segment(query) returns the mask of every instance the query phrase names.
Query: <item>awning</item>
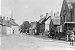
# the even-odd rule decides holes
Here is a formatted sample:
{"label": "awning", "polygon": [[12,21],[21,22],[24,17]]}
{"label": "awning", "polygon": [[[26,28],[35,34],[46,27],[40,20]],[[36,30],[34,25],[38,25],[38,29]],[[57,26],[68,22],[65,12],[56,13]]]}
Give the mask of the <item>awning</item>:
{"label": "awning", "polygon": [[64,25],[66,23],[71,24],[69,23],[74,24],[75,24],[75,22],[64,22]]}

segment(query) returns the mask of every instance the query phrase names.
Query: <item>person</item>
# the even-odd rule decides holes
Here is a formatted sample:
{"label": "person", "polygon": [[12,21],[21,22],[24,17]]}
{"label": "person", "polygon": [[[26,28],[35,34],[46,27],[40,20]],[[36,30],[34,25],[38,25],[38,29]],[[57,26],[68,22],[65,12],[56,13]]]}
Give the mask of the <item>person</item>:
{"label": "person", "polygon": [[73,42],[75,37],[74,34],[73,30],[72,32],[71,30],[70,41],[70,45],[74,46],[73,45]]}
{"label": "person", "polygon": [[13,29],[13,33],[14,35],[14,31]]}

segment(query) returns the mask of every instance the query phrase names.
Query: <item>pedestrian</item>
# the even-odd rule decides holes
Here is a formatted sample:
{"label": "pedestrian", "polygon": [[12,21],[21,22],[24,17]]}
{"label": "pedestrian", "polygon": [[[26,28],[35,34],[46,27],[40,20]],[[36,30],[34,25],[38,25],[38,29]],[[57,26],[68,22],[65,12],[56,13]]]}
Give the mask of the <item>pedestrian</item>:
{"label": "pedestrian", "polygon": [[75,38],[74,33],[75,32],[71,31],[70,38],[70,45],[74,46],[73,45],[74,39]]}

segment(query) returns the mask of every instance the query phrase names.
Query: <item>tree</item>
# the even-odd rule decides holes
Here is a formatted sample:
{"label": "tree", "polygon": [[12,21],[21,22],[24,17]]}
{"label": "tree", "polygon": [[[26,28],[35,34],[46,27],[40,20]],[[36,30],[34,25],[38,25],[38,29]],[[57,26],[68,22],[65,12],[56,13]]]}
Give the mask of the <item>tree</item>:
{"label": "tree", "polygon": [[29,21],[24,21],[22,25],[20,25],[20,32],[24,32],[22,33],[28,32],[31,25],[30,25]]}

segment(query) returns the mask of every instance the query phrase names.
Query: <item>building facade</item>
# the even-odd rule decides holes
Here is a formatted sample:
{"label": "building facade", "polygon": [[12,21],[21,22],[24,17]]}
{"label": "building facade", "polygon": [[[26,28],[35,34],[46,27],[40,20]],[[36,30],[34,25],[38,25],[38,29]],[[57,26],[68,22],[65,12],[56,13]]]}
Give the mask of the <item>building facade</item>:
{"label": "building facade", "polygon": [[[1,31],[0,36],[1,36],[13,34],[19,33],[19,28],[18,24],[16,24],[14,20],[10,18],[9,21],[7,16],[7,20],[5,17],[1,16],[0,19],[0,33]],[[14,30],[14,31],[13,32],[13,30]]]}

